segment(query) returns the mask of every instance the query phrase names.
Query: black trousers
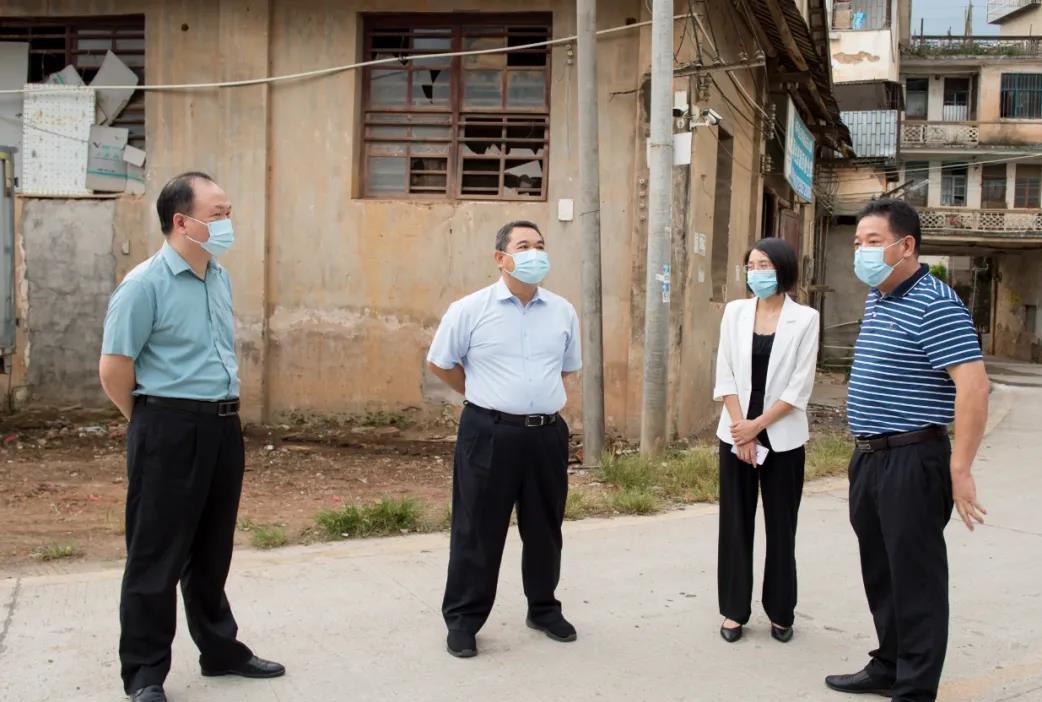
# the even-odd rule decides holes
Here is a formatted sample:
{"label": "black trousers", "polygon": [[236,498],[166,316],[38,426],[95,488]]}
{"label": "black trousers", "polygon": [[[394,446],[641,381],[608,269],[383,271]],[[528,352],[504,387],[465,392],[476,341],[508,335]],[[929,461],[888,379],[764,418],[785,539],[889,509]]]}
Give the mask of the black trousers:
{"label": "black trousers", "polygon": [[561,616],[561,604],[554,596],[559,579],[562,544],[562,525],[568,489],[568,427],[560,416],[555,424],[531,429],[499,422],[491,416],[469,406],[463,411],[455,450],[450,551],[446,589],[443,604],[443,615],[448,629],[477,633],[487,620],[494,602],[503,550],[513,508],[517,505],[518,527],[523,542],[522,575],[530,619],[548,624]]}
{"label": "black trousers", "polygon": [[176,585],[180,582],[190,632],[201,653],[200,664],[207,668],[223,669],[243,663],[252,656],[251,650],[237,640],[237,627],[224,591],[230,564],[244,469],[244,445],[238,416],[220,417],[146,405],[137,401],[128,431],[128,492],[126,508],[127,559],[122,586],[120,608],[121,633],[119,650],[124,688],[129,693],[146,686],[163,683],[171,665],[171,647],[176,625]]}
{"label": "black trousers", "polygon": [[948,564],[943,531],[950,518],[953,506],[950,466],[951,443],[947,438],[873,453],[855,452],[850,465],[850,520],[858,538],[864,585],[879,641],[879,648],[870,653],[869,671],[882,679],[894,681],[894,702],[935,701],[946,651],[948,632]]}
{"label": "black trousers", "polygon": [[720,494],[718,564],[718,592],[721,615],[744,625],[750,619],[753,582],[753,549],[758,491],[762,491],[766,538],[766,553],[762,600],[765,611],[772,622],[780,626],[792,626],[797,598],[797,577],[795,555],[795,541],[798,514],[804,481],[805,451],[803,447],[780,453],[771,451],[763,465],[756,468],[739,460],[731,451],[731,444],[720,442]]}

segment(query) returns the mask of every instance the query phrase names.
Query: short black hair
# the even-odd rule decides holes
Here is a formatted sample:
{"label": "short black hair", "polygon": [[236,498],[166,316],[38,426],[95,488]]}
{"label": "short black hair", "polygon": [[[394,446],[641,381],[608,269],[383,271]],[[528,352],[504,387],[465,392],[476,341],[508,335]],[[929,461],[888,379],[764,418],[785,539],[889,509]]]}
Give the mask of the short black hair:
{"label": "short black hair", "polygon": [[866,216],[880,216],[887,219],[890,229],[900,237],[913,236],[915,243],[915,253],[919,253],[922,239],[921,226],[919,215],[913,207],[905,201],[891,198],[881,198],[870,201],[858,214],[857,218],[858,222]]}
{"label": "short black hair", "polygon": [[526,220],[514,220],[502,226],[497,232],[495,242],[495,247],[497,251],[506,251],[512,231],[517,228],[529,228],[535,230],[543,239],[543,235],[536,223]]}
{"label": "short black hair", "polygon": [[766,255],[775,268],[779,293],[787,293],[794,289],[798,281],[799,267],[797,255],[793,247],[786,241],[779,238],[770,237],[759,240],[745,255],[744,262],[747,266],[752,252],[759,251]]}
{"label": "short black hair", "polygon": [[198,179],[213,182],[212,178],[207,174],[196,171],[181,173],[169,181],[163,188],[158,196],[156,206],[162,233],[167,236],[173,229],[173,216],[178,213],[185,214],[191,212],[194,204],[194,195],[193,182]]}

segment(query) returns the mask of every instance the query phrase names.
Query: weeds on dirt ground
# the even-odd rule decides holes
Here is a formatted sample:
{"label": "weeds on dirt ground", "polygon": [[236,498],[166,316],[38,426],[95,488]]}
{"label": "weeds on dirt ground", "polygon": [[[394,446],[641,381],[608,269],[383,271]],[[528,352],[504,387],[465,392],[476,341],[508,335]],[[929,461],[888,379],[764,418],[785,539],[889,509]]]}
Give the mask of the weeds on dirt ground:
{"label": "weeds on dirt ground", "polygon": [[841,475],[846,473],[853,450],[853,443],[849,437],[839,434],[825,434],[814,437],[808,444],[806,451],[805,477],[808,481],[825,477]]}
{"label": "weeds on dirt ground", "polygon": [[41,549],[36,555],[37,559],[46,562],[50,561],[70,559],[82,557],[84,553],[82,549],[74,544],[51,544]]}
{"label": "weeds on dirt ground", "polygon": [[419,502],[412,498],[393,499],[383,498],[377,502],[369,505],[351,505],[335,510],[325,510],[316,515],[315,520],[327,538],[335,539],[340,538],[390,535],[418,531],[421,523]]}
{"label": "weeds on dirt ground", "polygon": [[255,548],[262,549],[269,549],[284,546],[289,542],[289,539],[284,526],[277,524],[256,524],[249,520],[244,520],[240,522],[240,529],[251,533],[251,543]]}
{"label": "weeds on dirt ground", "polygon": [[645,515],[657,512],[659,508],[658,501],[655,496],[648,488],[624,488],[612,496],[611,505],[614,511],[622,514]]}

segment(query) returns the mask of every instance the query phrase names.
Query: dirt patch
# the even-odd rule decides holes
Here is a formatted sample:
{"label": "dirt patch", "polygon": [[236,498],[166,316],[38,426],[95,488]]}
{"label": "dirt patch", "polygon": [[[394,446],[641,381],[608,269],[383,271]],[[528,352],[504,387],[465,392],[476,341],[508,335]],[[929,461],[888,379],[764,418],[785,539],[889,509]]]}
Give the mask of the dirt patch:
{"label": "dirt patch", "polygon": [[[290,544],[319,539],[313,517],[322,510],[373,502],[383,498],[415,498],[423,507],[428,525],[443,523],[450,500],[455,428],[450,422],[419,428],[393,417],[391,424],[364,427],[349,421],[299,420],[292,424],[246,427],[246,473],[239,515],[242,527],[235,538],[239,546],[250,546],[252,525],[280,525]],[[36,410],[0,419],[0,568],[15,568],[39,561],[41,555],[68,553],[75,558],[105,560],[121,558],[124,553],[124,506],[126,494],[125,422],[113,413],[66,408]],[[573,436],[571,484],[594,496],[604,489],[598,473],[580,469],[581,447]],[[845,420],[841,409],[816,405],[812,409],[812,432],[842,432]],[[617,453],[627,447],[616,441],[612,446]]]}

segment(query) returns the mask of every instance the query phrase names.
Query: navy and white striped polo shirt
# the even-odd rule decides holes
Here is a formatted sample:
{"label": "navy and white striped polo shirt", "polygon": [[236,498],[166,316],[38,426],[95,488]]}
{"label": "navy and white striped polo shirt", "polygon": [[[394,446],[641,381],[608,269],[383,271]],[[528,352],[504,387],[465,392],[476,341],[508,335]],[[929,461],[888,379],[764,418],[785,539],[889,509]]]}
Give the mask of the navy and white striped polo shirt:
{"label": "navy and white striped polo shirt", "polygon": [[856,342],[853,365],[848,390],[848,423],[854,435],[863,436],[913,431],[931,425],[948,425],[955,417],[955,386],[945,368],[982,359],[979,341],[968,311],[951,287],[929,274],[927,265],[922,265],[920,271],[886,296],[874,288],[868,295],[861,330]]}

